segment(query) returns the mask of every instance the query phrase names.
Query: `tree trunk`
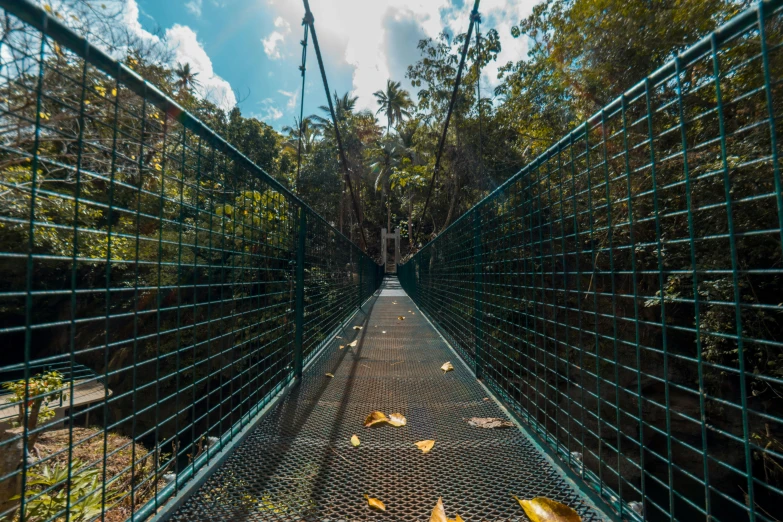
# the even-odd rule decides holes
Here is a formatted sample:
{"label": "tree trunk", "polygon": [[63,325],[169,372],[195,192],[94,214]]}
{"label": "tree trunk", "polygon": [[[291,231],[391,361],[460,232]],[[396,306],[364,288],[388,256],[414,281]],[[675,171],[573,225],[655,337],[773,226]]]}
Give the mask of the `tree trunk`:
{"label": "tree trunk", "polygon": [[460,193],[460,185],[458,181],[455,186],[455,189],[450,202],[449,208],[441,233],[448,227],[451,221]]}
{"label": "tree trunk", "polygon": [[409,250],[413,245],[413,230],[412,223],[413,215],[412,217],[413,211],[413,194],[411,193],[409,198],[408,211],[408,217],[407,224],[408,234]]}

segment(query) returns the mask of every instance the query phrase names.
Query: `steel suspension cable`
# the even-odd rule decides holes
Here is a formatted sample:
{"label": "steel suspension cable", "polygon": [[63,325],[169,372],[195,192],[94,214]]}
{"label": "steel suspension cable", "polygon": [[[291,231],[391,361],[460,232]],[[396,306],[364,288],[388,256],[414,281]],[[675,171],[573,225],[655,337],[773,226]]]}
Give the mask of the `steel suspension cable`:
{"label": "steel suspension cable", "polygon": [[475,19],[476,27],[476,49],[477,57],[476,61],[477,75],[477,101],[478,117],[479,139],[479,179],[483,178],[484,165],[483,164],[483,141],[482,120],[481,97],[480,81],[481,73],[481,54],[480,31],[481,16],[478,12],[474,10],[471,15],[471,18]]}
{"label": "steel suspension cable", "polygon": [[307,16],[301,21],[304,28],[304,37],[301,42],[302,48],[302,61],[300,68],[302,80],[302,84],[300,100],[300,111],[298,137],[297,166],[297,171],[295,183],[295,193],[301,196],[300,187],[301,158],[302,152],[302,143],[304,128],[303,116],[304,104],[304,98],[306,74],[306,67],[307,47],[309,31],[309,26],[307,22]]}
{"label": "steel suspension cable", "polygon": [[367,252],[367,243],[363,226],[363,221],[362,216],[354,191],[352,182],[350,176],[350,171],[344,149],[336,115],[320,50],[314,25],[314,18],[310,10],[309,4],[309,0],[303,0],[305,11],[305,21],[309,26],[315,51],[319,66],[333,123],[340,157],[344,173],[345,181],[348,187],[359,227],[364,251]]}
{"label": "steel suspension cable", "polygon": [[419,231],[427,210],[434,186],[437,175],[440,169],[440,163],[444,147],[450,120],[457,98],[465,61],[478,11],[480,0],[475,0],[466,37],[461,56],[456,78],[444,124],[443,130],[439,140],[438,149],[436,157],[436,161],[424,206],[414,231],[411,248],[416,244]]}

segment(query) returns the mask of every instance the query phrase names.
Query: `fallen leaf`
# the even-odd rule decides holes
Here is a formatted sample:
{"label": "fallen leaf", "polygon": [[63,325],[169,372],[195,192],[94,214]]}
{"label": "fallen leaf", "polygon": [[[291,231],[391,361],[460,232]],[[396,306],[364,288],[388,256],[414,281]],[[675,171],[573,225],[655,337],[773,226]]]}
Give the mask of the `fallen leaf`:
{"label": "fallen leaf", "polygon": [[358,340],[354,340],[354,341],[348,344],[347,346],[352,347],[356,347],[358,344]]}
{"label": "fallen leaf", "polygon": [[378,499],[370,497],[368,495],[364,495],[367,500],[370,507],[383,511],[386,511],[386,508],[382,501]]}
{"label": "fallen leaf", "polygon": [[340,345],[339,348],[341,350],[345,348],[345,347],[344,345]]}
{"label": "fallen leaf", "polygon": [[355,326],[354,325],[353,330],[362,330],[363,327],[361,326]]}
{"label": "fallen leaf", "polygon": [[408,310],[408,313],[412,313],[412,311],[410,310]]}
{"label": "fallen leaf", "polygon": [[389,422],[389,418],[383,413],[379,411],[375,411],[368,415],[364,422],[364,427],[369,427],[379,423]]}
{"label": "fallen leaf", "polygon": [[513,496],[518,502],[532,522],[581,522],[581,518],[575,510],[564,504],[545,497],[536,497],[531,500],[524,500],[517,497]]}
{"label": "fallen leaf", "polygon": [[392,304],[396,305],[397,303],[398,302],[393,302]]}
{"label": "fallen leaf", "polygon": [[326,373],[325,375],[330,378],[332,378],[335,376],[331,373]]}
{"label": "fallen leaf", "polygon": [[393,426],[398,427],[404,426],[408,423],[406,419],[401,413],[393,413],[389,415],[388,423]]}
{"label": "fallen leaf", "polygon": [[448,519],[446,516],[444,507],[442,502],[442,498],[439,498],[438,502],[433,510],[431,515],[430,522],[465,522],[458,514],[454,519]]}
{"label": "fallen leaf", "polygon": [[430,522],[449,522],[445,514],[445,509],[443,505],[442,498],[439,498],[431,514]]}
{"label": "fallen leaf", "polygon": [[483,401],[488,401],[490,400],[489,397],[485,397],[484,399],[483,397]]}
{"label": "fallen leaf", "polygon": [[357,447],[360,445],[360,441],[357,435],[354,434],[351,438],[350,440],[351,444],[355,447]]}
{"label": "fallen leaf", "polygon": [[474,427],[490,429],[496,429],[513,427],[513,423],[507,420],[498,418],[475,418],[475,417],[468,420],[469,424]]}
{"label": "fallen leaf", "polygon": [[386,334],[386,331],[382,331],[382,334]]}
{"label": "fallen leaf", "polygon": [[398,320],[402,321],[406,318],[403,316],[398,316]]}
{"label": "fallen leaf", "polygon": [[444,373],[451,371],[455,370],[454,369],[453,365],[449,362],[447,362],[443,364],[440,369],[444,371]]}
{"label": "fallen leaf", "polygon": [[112,96],[116,97],[117,95],[117,90],[118,89],[114,88],[112,90]]}
{"label": "fallen leaf", "polygon": [[432,440],[425,440],[418,442],[414,443],[424,454],[428,453],[433,447],[436,441]]}

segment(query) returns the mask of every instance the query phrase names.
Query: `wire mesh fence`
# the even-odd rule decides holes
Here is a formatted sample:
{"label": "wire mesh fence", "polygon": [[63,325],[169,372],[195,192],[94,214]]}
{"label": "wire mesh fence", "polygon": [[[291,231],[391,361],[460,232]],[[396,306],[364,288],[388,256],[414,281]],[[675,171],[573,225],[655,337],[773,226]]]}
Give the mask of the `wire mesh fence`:
{"label": "wire mesh fence", "polygon": [[0,519],[28,521],[144,518],[183,487],[194,474],[211,463],[277,392],[292,383],[303,364],[379,285],[381,275],[375,263],[280,184],[134,71],[139,63],[131,56],[121,64],[69,31],[59,20],[26,1],[3,0],[0,54],[0,381],[6,381],[0,399]]}
{"label": "wire mesh fence", "polygon": [[658,70],[581,125],[459,219],[398,270],[404,288],[491,387],[501,394],[550,448],[625,519],[780,521],[783,507],[783,270],[783,214],[777,130],[783,107],[783,18],[778,1],[759,3]]}

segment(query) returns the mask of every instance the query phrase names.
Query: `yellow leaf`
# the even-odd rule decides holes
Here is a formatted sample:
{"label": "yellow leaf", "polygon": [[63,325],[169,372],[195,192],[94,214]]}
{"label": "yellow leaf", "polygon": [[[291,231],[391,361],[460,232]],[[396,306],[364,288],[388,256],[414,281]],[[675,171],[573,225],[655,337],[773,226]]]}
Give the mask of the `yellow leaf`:
{"label": "yellow leaf", "polygon": [[354,447],[358,447],[360,445],[360,441],[357,435],[354,434],[350,439],[351,443]]}
{"label": "yellow leaf", "polygon": [[94,87],[97,93],[98,92],[101,96],[105,96],[106,92],[106,88],[100,85],[98,85]]}
{"label": "yellow leaf", "polygon": [[389,418],[383,413],[379,411],[375,411],[368,415],[364,422],[364,427],[369,427],[379,423],[389,422]]}
{"label": "yellow leaf", "polygon": [[517,497],[513,496],[518,502],[532,522],[581,522],[581,518],[575,510],[566,505],[551,499],[544,497],[536,497],[531,500],[524,500]]}
{"label": "yellow leaf", "polygon": [[84,100],[84,104],[87,105],[91,104],[90,103],[90,100]]}
{"label": "yellow leaf", "polygon": [[386,511],[386,508],[382,501],[378,499],[370,497],[368,495],[364,495],[367,500],[370,507],[383,511]]}
{"label": "yellow leaf", "polygon": [[50,118],[50,114],[48,113],[43,112],[39,112],[39,116],[41,120],[47,120]]}
{"label": "yellow leaf", "polygon": [[449,519],[449,522],[464,522],[464,520],[457,514],[455,518],[456,519]]}
{"label": "yellow leaf", "polygon": [[353,330],[362,330],[363,327],[361,326],[355,326],[354,325]]}
{"label": "yellow leaf", "polygon": [[352,347],[356,347],[358,344],[358,340],[354,340],[354,341],[348,344],[347,346]]}
{"label": "yellow leaf", "polygon": [[44,7],[45,11],[50,14],[52,14],[53,11],[51,6],[49,4],[45,4]]}
{"label": "yellow leaf", "polygon": [[340,345],[339,348],[341,350],[345,348],[345,345]]}
{"label": "yellow leaf", "polygon": [[154,163],[154,166],[155,170],[160,171],[163,169],[159,163]]}
{"label": "yellow leaf", "polygon": [[324,375],[330,378],[333,378],[334,376],[334,375],[330,373],[327,373]]}
{"label": "yellow leaf", "polygon": [[445,373],[451,371],[455,370],[454,369],[453,365],[449,362],[445,362],[441,367],[441,370],[445,371],[443,372]]}
{"label": "yellow leaf", "polygon": [[56,42],[55,41],[53,45],[55,53],[60,56],[62,56],[62,52],[60,47],[58,43]]}
{"label": "yellow leaf", "polygon": [[414,443],[422,452],[423,453],[428,453],[433,447],[436,441],[432,440],[425,440],[418,442]]}
{"label": "yellow leaf", "polygon": [[445,513],[445,509],[441,498],[439,498],[431,514],[430,522],[448,522],[448,520]]}
{"label": "yellow leaf", "polygon": [[117,95],[117,90],[118,89],[114,88],[112,90],[112,96],[116,97]]}
{"label": "yellow leaf", "polygon": [[406,318],[403,316],[398,316],[398,320],[402,321]]}
{"label": "yellow leaf", "polygon": [[391,413],[389,417],[388,423],[393,426],[398,427],[404,426],[408,423],[406,419],[401,413]]}

